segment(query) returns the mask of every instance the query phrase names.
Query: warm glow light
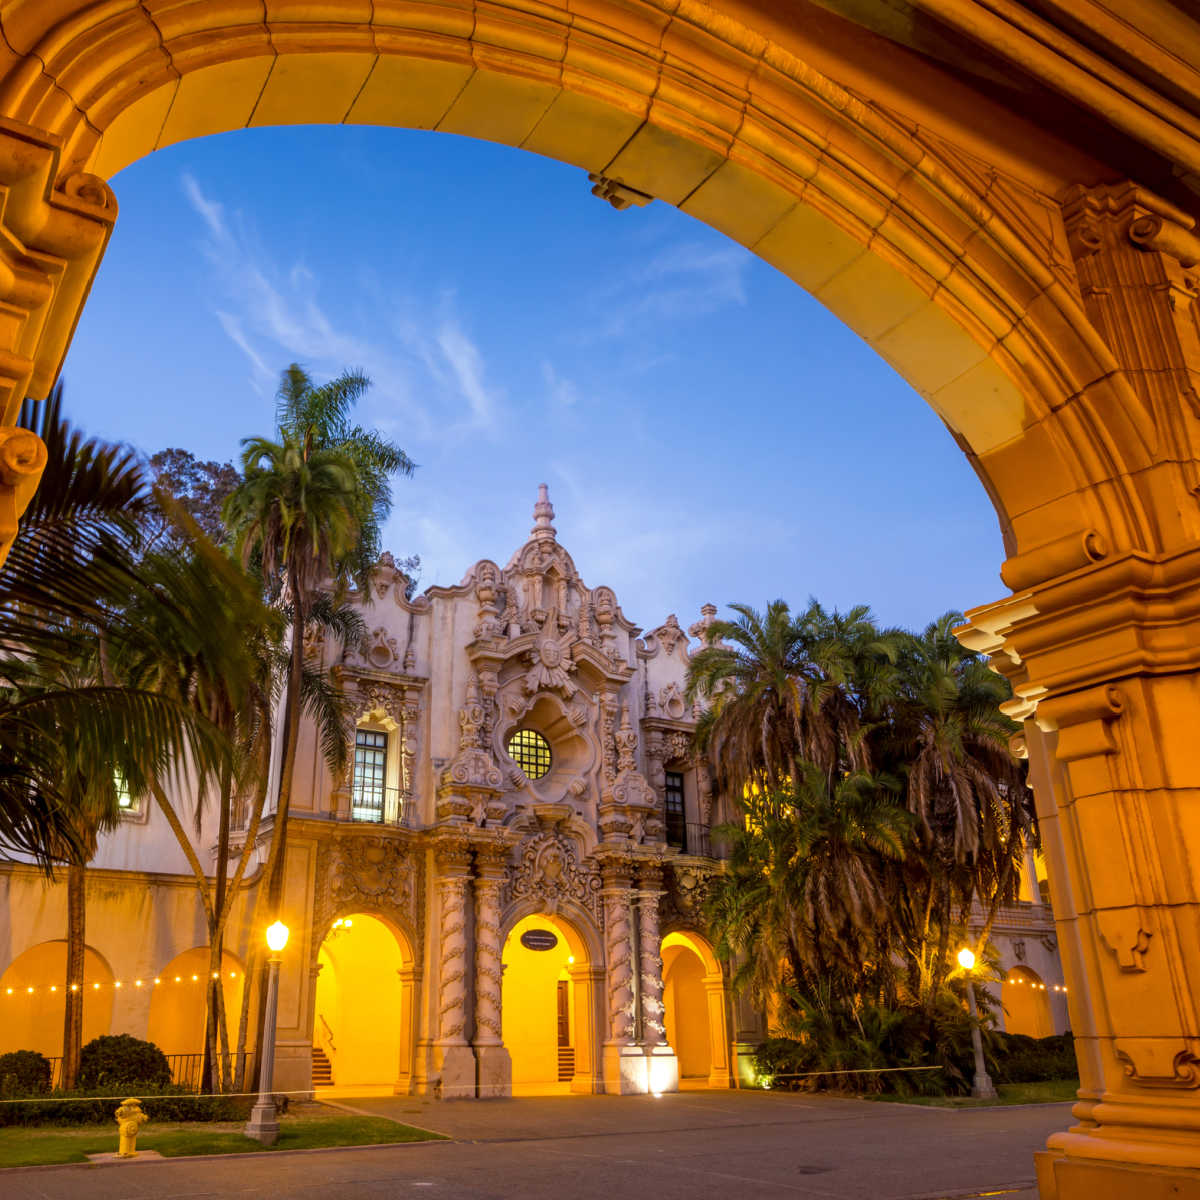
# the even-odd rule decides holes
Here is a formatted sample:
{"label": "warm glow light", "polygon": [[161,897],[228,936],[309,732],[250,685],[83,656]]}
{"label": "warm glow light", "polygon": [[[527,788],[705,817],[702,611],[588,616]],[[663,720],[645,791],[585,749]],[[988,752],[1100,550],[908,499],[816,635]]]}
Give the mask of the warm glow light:
{"label": "warm glow light", "polygon": [[266,939],[270,950],[275,953],[281,952],[286,946],[289,935],[289,928],[279,920],[266,929]]}
{"label": "warm glow light", "polygon": [[194,974],[192,977],[192,982],[198,981],[198,975]]}
{"label": "warm glow light", "polygon": [[13,994],[14,990],[12,987],[8,987],[6,990],[9,995]]}
{"label": "warm glow light", "polygon": [[98,991],[101,985],[98,982],[93,984],[93,989]]}
{"label": "warm glow light", "polygon": [[73,982],[70,986],[70,990],[74,991],[78,990],[78,985],[74,983]]}
{"label": "warm glow light", "polygon": [[123,985],[121,981],[115,981],[114,983],[114,987],[119,988]]}
{"label": "warm glow light", "polygon": [[52,992],[56,992],[57,990],[57,986],[55,985],[51,985],[49,990]]}
{"label": "warm glow light", "polygon": [[135,981],[135,987],[142,987],[144,982],[140,979]]}
{"label": "warm glow light", "polygon": [[28,986],[30,987],[27,987],[27,993],[31,994],[34,992],[34,988],[32,986]]}
{"label": "warm glow light", "polygon": [[181,977],[177,976],[175,978],[175,982],[181,982]]}
{"label": "warm glow light", "polygon": [[157,985],[161,984],[161,979],[159,978],[155,978],[154,980],[154,984]]}
{"label": "warm glow light", "polygon": [[962,968],[969,971],[973,968],[976,962],[976,957],[973,951],[969,947],[964,947],[957,953],[957,961]]}
{"label": "warm glow light", "polygon": [[569,955],[567,960],[568,964],[574,964],[575,958],[573,955]]}
{"label": "warm glow light", "polygon": [[353,926],[353,919],[347,918],[344,922],[344,927],[349,928]]}
{"label": "warm glow light", "polygon": [[212,974],[212,978],[215,979],[219,979],[219,972],[213,972]]}
{"label": "warm glow light", "polygon": [[238,974],[234,971],[229,971],[230,978],[236,978],[236,974]]}

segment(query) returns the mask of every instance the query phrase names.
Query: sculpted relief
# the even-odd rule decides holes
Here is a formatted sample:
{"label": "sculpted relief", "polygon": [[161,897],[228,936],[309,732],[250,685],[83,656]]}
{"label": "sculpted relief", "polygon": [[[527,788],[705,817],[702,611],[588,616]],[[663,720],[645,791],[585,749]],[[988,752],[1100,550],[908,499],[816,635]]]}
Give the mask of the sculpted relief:
{"label": "sculpted relief", "polygon": [[578,848],[573,841],[556,832],[544,832],[529,839],[521,845],[519,862],[512,872],[503,892],[502,901],[505,908],[532,897],[538,901],[543,911],[554,914],[564,901],[572,902],[590,915],[598,929],[603,927],[603,911],[600,898],[601,878],[596,866],[588,859],[580,860]]}

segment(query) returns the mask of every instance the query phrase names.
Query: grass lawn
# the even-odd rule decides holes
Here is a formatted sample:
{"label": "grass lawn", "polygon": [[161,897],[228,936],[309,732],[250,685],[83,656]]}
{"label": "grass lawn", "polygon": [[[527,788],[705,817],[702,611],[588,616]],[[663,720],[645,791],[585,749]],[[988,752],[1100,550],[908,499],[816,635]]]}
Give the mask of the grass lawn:
{"label": "grass lawn", "polygon": [[997,1085],[998,1100],[979,1100],[968,1097],[957,1097],[877,1095],[863,1098],[882,1101],[935,1107],[966,1108],[985,1106],[1042,1103],[1055,1103],[1073,1101],[1079,1085],[1078,1079]]}
{"label": "grass lawn", "polygon": [[[317,1147],[350,1146],[437,1140],[442,1136],[381,1118],[331,1114],[334,1110],[319,1104],[292,1105],[292,1111],[280,1118],[280,1135],[272,1150],[293,1150]],[[115,1123],[110,1128],[93,1126],[78,1129],[41,1126],[0,1128],[0,1168],[6,1167],[84,1162],[88,1154],[116,1151],[118,1139]],[[263,1151],[263,1145],[243,1135],[241,1123],[149,1123],[137,1139],[138,1150],[154,1150],[166,1157]]]}

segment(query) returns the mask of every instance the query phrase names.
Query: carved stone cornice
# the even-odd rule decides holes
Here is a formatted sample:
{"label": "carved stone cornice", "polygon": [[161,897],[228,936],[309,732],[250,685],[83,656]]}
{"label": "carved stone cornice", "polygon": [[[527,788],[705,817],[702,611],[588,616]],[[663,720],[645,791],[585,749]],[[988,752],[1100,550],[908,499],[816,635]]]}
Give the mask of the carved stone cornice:
{"label": "carved stone cornice", "polygon": [[440,876],[444,878],[457,878],[466,879],[470,872],[473,860],[473,846],[470,838],[458,828],[446,829],[442,828],[434,831],[430,838],[429,843],[433,850],[435,863]]}
{"label": "carved stone cornice", "polygon": [[1128,677],[1164,675],[1200,670],[1200,550],[1200,544],[1172,555],[1154,556],[1131,552],[1082,568],[1018,594],[967,612],[968,623],[957,632],[966,647],[989,656],[993,667],[1011,681],[1016,699],[1004,708],[1018,720],[1030,715],[1044,697],[1109,685]]}

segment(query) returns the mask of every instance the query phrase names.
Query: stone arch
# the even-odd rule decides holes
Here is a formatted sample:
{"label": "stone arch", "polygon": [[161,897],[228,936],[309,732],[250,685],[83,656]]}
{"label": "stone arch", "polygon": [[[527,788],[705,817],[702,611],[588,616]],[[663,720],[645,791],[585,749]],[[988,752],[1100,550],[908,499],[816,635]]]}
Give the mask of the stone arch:
{"label": "stone arch", "polygon": [[1049,993],[1045,983],[1037,972],[1027,966],[1019,965],[1009,969],[1001,987],[1001,1001],[1004,1014],[1004,1028],[1006,1032],[1038,1038],[1048,1037],[1054,1032]]}
{"label": "stone arch", "polygon": [[411,936],[393,918],[381,912],[351,905],[346,911],[330,919],[315,946],[311,1036],[315,1060],[323,1053],[331,1069],[331,1083],[342,1088],[387,1086],[396,1094],[407,1094],[411,1086],[415,1047],[416,993],[418,974]]}
{"label": "stone arch", "polygon": [[[508,1],[479,14],[452,0],[317,14],[302,6],[265,18],[259,0],[113,10],[82,0],[46,7],[24,0],[3,18],[5,40],[23,56],[0,81],[2,112],[62,139],[52,174],[103,223],[116,208],[104,179],[161,145],[247,126],[304,123],[378,124],[441,130],[511,144],[585,168],[596,178],[596,192],[620,206],[660,198],[728,234],[812,292],[901,372],[945,420],[981,476],[1001,516],[1015,586],[1129,547],[1153,548],[1162,536],[1132,478],[1150,463],[1153,431],[1129,384],[1083,312],[1057,206],[1024,187],[1000,188],[968,158],[859,99],[798,55],[709,6],[629,0],[618,11],[603,0],[582,0],[567,10]],[[48,388],[75,317],[47,328],[32,390]],[[1032,455],[1040,468],[1033,477],[1021,466]],[[1103,501],[1089,489],[1108,485]]]}
{"label": "stone arch", "polygon": [[[552,914],[533,901],[513,905],[502,922],[502,994],[501,1008],[503,1041],[511,1060],[513,1094],[544,1094],[559,1091],[593,1094],[602,1090],[601,1052],[604,957],[599,935],[587,914],[573,903],[559,903]],[[546,952],[531,951],[520,946],[520,935],[528,929],[550,928],[564,944]]]}
{"label": "stone arch", "polygon": [[[65,1003],[63,997],[66,978],[67,945],[65,940],[51,940],[28,947],[11,962],[0,977],[0,1054],[15,1050],[36,1050],[52,1060],[62,1056]],[[115,976],[106,958],[89,944],[84,953],[82,1044],[112,1032]]]}
{"label": "stone arch", "polygon": [[681,1084],[686,1080],[703,1081],[707,1086],[726,1088],[731,1085],[731,1040],[729,1035],[728,1004],[724,975],[708,940],[694,931],[677,929],[664,935],[662,942],[665,1018],[667,1039],[678,1055]]}
{"label": "stone arch", "polygon": [[[169,1056],[202,1055],[204,1051],[207,1007],[207,984],[210,974],[210,951],[208,946],[197,946],[179,953],[160,969],[153,980],[146,983],[152,987],[146,1037]],[[237,1022],[243,987],[243,962],[229,951],[222,951],[221,981],[231,1045],[236,1042]]]}

